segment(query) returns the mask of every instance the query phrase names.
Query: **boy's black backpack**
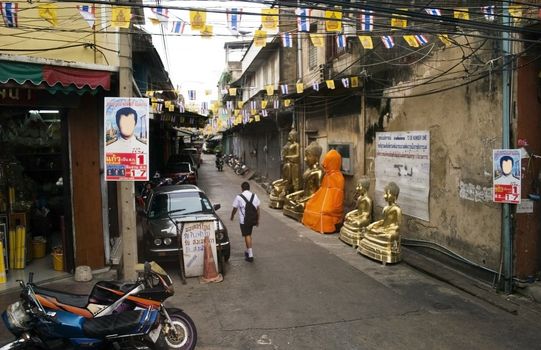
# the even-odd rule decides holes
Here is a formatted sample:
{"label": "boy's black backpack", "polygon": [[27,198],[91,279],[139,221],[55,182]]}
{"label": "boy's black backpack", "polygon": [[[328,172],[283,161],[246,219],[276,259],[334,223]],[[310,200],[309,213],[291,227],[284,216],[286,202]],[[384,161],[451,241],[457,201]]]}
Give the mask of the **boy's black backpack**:
{"label": "boy's black backpack", "polygon": [[247,225],[251,226],[255,226],[257,222],[257,210],[253,204],[253,201],[255,194],[252,193],[252,195],[249,201],[247,199],[243,194],[240,194],[240,196],[246,203],[245,207],[244,220],[244,224]]}

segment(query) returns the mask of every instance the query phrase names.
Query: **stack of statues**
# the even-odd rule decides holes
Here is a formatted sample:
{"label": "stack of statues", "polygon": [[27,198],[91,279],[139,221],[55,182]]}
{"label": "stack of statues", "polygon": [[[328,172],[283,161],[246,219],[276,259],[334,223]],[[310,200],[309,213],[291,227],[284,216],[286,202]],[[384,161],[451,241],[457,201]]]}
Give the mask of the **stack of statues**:
{"label": "stack of statues", "polygon": [[297,142],[297,133],[295,129],[292,129],[288,136],[288,141],[282,149],[282,178],[274,181],[271,184],[272,188],[269,196],[270,200],[269,207],[277,209],[282,209],[285,198],[289,193],[297,191],[301,189],[300,178],[299,180],[300,164],[300,148]]}
{"label": "stack of statues", "polygon": [[395,263],[401,261],[400,228],[402,214],[401,209],[396,203],[399,193],[399,187],[394,182],[390,182],[384,189],[384,198],[387,203],[382,212],[382,219],[372,223],[366,227],[363,238],[359,241],[357,251],[361,254],[376,260],[380,261],[384,264],[389,263]]}
{"label": "stack of statues", "polygon": [[302,189],[286,195],[285,197],[283,209],[283,214],[299,221],[302,219],[306,202],[310,199],[319,188],[323,177],[324,172],[319,163],[322,152],[322,148],[318,143],[314,141],[307,146],[304,153],[305,154],[304,158],[306,169],[302,177]]}
{"label": "stack of statues", "polygon": [[[381,220],[372,222],[372,201],[368,195],[370,184],[370,178],[364,177],[358,181],[356,188],[356,208],[346,214],[339,238],[346,243],[357,248],[358,253],[384,263],[395,263],[401,261],[400,229],[402,214],[401,209],[396,203],[399,193],[399,186],[393,182],[388,183],[384,189],[384,198],[387,204],[383,209]],[[273,182],[270,196],[270,207],[279,209],[283,207],[283,214],[301,222],[306,204],[320,188],[324,172],[319,162],[322,154],[322,147],[315,141],[309,144],[304,151],[304,159],[306,167],[301,179],[298,175],[300,167],[300,150],[296,131],[292,130],[289,134],[288,141],[283,148],[282,178]],[[324,230],[321,233],[332,233],[334,230]]]}

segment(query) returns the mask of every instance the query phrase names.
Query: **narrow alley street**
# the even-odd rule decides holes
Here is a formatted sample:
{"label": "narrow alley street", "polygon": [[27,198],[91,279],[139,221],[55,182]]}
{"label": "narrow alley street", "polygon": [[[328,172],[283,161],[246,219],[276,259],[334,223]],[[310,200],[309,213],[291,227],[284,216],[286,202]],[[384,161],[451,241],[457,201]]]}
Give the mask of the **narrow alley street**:
{"label": "narrow alley street", "polygon": [[235,222],[229,221],[232,200],[239,191],[242,179],[226,167],[224,173],[215,170],[213,157],[207,156],[200,170],[199,185],[214,203],[220,203],[222,207],[218,212],[228,227],[232,246],[232,254],[223,283],[204,285],[193,277],[183,286],[173,265],[169,270],[175,281],[176,293],[168,304],[181,307],[195,319],[199,334],[198,349],[467,349],[536,349],[541,342],[538,326],[541,315],[537,305],[520,309],[519,315],[514,315],[431,278],[404,264],[383,266],[360,255],[337,239],[337,235],[319,235],[286,217],[279,211],[268,208],[268,199],[265,193],[255,182],[251,182],[252,188],[262,199],[262,221],[253,234],[255,262],[250,264],[244,260],[244,249],[237,218]]}

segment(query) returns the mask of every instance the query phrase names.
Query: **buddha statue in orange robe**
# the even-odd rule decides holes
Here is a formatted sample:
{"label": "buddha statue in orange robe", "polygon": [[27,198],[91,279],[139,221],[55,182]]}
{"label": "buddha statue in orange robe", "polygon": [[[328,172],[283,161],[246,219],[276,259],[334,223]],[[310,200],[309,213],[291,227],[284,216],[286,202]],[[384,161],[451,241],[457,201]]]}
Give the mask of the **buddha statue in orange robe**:
{"label": "buddha statue in orange robe", "polygon": [[304,225],[320,233],[333,233],[337,231],[337,227],[341,223],[343,218],[344,194],[344,178],[341,172],[341,163],[342,159],[339,153],[335,150],[330,150],[325,156],[322,165],[325,172],[320,188],[306,204],[302,221]]}

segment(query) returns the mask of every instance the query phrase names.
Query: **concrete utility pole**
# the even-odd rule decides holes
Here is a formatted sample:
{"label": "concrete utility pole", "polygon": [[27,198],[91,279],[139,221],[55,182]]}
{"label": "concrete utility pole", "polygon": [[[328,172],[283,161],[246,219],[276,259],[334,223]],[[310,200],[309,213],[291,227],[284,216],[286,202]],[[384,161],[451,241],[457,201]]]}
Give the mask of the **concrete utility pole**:
{"label": "concrete utility pole", "polygon": [[[122,278],[128,280],[135,280],[137,276],[134,266],[138,263],[137,250],[136,217],[134,181],[122,181],[117,183],[117,199],[120,228],[120,232],[122,241]],[[133,92],[132,83],[133,79],[132,58],[132,38],[128,29],[120,28],[119,35],[119,97],[133,97]]]}
{"label": "concrete utility pole", "polygon": [[[511,92],[512,82],[511,42],[509,39],[510,35],[509,31],[504,30],[502,33],[502,53],[503,57],[502,92],[502,149],[510,149],[510,121],[512,90]],[[504,286],[504,292],[508,294],[512,293],[513,287],[513,239],[511,229],[511,221],[510,204],[504,203],[502,209],[502,237]],[[507,2],[502,2],[503,18],[503,25],[508,26],[512,26],[512,20],[510,16]]]}

